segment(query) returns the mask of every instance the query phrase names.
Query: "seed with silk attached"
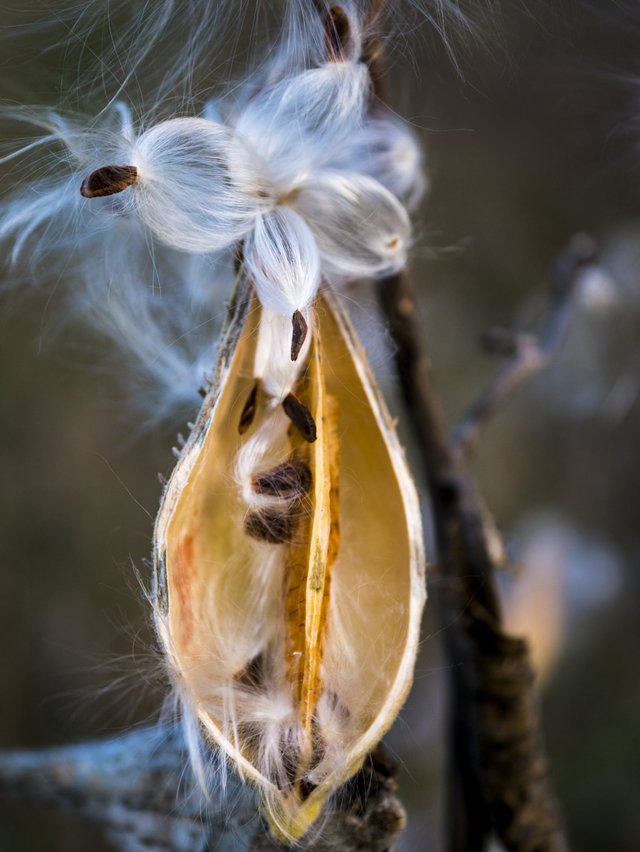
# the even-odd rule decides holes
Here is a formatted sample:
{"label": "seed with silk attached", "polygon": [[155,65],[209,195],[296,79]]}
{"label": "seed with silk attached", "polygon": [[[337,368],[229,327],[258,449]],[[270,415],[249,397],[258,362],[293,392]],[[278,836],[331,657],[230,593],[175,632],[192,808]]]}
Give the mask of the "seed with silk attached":
{"label": "seed with silk attached", "polygon": [[258,494],[275,496],[288,500],[302,497],[310,490],[312,479],[310,469],[306,463],[295,460],[290,460],[279,465],[271,470],[261,471],[255,474],[252,481],[253,488]]}

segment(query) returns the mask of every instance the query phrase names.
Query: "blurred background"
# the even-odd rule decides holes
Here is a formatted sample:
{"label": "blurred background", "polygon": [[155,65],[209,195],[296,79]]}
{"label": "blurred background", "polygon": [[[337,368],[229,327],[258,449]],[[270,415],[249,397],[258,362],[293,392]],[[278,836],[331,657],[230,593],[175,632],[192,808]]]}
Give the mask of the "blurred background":
{"label": "blurred background", "polygon": [[[427,345],[451,425],[501,365],[478,345],[481,333],[496,325],[535,331],[544,319],[549,262],[577,231],[590,233],[599,245],[600,268],[576,309],[569,336],[556,362],[517,393],[484,433],[473,463],[484,495],[512,560],[501,578],[510,626],[530,636],[538,665],[543,717],[553,777],[575,850],[625,852],[640,849],[640,617],[640,398],[640,17],[620,3],[564,2],[557,4],[507,2],[491,16],[489,41],[460,47],[457,68],[426,26],[398,44],[392,59],[393,105],[412,122],[425,144],[431,188],[420,214],[413,264]],[[157,715],[166,691],[138,574],[146,580],[153,519],[161,492],[156,473],[169,474],[178,421],[144,432],[139,414],[123,400],[121,376],[104,368],[109,348],[80,325],[60,327],[56,286],[30,295],[8,291],[3,297],[0,330],[0,748],[44,747],[113,734]],[[422,652],[411,698],[387,741],[402,765],[400,790],[410,816],[404,850],[440,850],[443,758],[443,665],[440,652],[441,629],[427,605]],[[61,43],[73,17],[64,18],[60,28],[38,26],[43,8],[4,1],[0,6],[0,97],[5,100],[52,104],[70,96],[82,60],[78,44]],[[0,851],[109,849],[98,828],[15,803],[0,803]],[[402,422],[402,409],[395,401],[390,357],[382,331],[369,355]],[[361,320],[376,323],[373,294],[360,290]],[[10,163],[2,179],[11,183]]]}

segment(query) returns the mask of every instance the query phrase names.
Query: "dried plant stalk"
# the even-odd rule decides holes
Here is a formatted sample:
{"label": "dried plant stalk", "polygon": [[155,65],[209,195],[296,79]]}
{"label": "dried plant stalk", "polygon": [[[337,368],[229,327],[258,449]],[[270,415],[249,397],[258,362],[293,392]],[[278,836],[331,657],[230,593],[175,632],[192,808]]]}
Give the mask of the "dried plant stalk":
{"label": "dried plant stalk", "polygon": [[[322,292],[310,316],[310,339],[285,399],[268,395],[269,371],[256,383],[256,357],[264,314],[241,276],[220,353],[218,367],[197,422],[165,491],[155,531],[156,623],[179,690],[207,737],[223,749],[243,778],[256,785],[273,832],[282,839],[300,838],[317,819],[330,795],[355,772],[395,719],[411,684],[425,594],[423,540],[417,496],[390,417],[378,393],[352,327],[329,289]],[[250,456],[253,467],[248,486],[238,479],[239,460]]]}

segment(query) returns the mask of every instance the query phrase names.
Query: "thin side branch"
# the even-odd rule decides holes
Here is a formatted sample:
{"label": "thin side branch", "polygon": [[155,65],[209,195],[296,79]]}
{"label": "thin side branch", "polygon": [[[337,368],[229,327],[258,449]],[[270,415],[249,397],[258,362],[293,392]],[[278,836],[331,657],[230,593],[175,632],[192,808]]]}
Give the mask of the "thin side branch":
{"label": "thin side branch", "polygon": [[496,330],[487,342],[493,348],[511,356],[498,375],[470,407],[454,431],[452,441],[455,455],[468,455],[476,445],[483,427],[522,384],[548,366],[557,356],[563,344],[572,319],[576,297],[586,270],[595,263],[595,246],[592,240],[580,234],[572,242],[565,252],[560,254],[553,265],[551,275],[550,309],[545,327],[539,339],[527,334],[511,334],[503,330]]}

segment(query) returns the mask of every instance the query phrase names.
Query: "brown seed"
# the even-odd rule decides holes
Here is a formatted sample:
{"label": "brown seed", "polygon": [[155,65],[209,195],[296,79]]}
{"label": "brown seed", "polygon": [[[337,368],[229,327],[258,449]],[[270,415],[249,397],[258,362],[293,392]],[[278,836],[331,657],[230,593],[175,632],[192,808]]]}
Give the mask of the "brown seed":
{"label": "brown seed", "polygon": [[255,540],[273,544],[284,544],[292,541],[297,519],[288,514],[270,510],[261,510],[247,513],[244,523],[244,532]]}
{"label": "brown seed", "polygon": [[314,719],[312,726],[312,751],[310,761],[310,767],[314,768],[318,766],[326,755],[327,747],[326,739],[322,735],[317,720]]}
{"label": "brown seed", "polygon": [[308,330],[308,325],[302,313],[297,309],[292,316],[292,326],[291,357],[292,361],[296,362],[306,338]]}
{"label": "brown seed", "polygon": [[259,472],[252,477],[252,487],[257,494],[278,497],[287,500],[302,498],[309,491],[312,481],[311,471],[306,463],[298,460],[292,459],[277,466],[270,470]]}
{"label": "brown seed", "polygon": [[330,7],[325,20],[325,39],[327,51],[330,59],[335,60],[344,60],[350,46],[351,36],[351,28],[348,16],[342,7],[335,5]]}
{"label": "brown seed", "polygon": [[282,403],[285,412],[289,418],[296,427],[301,435],[307,442],[312,443],[316,441],[317,435],[316,425],[313,417],[309,409],[306,405],[296,398],[294,394],[289,393]]}
{"label": "brown seed", "polygon": [[86,198],[109,196],[121,192],[136,182],[138,175],[137,168],[133,166],[119,166],[107,165],[93,171],[83,181],[80,188],[81,195]]}
{"label": "brown seed", "polygon": [[251,425],[255,417],[257,398],[260,382],[257,378],[248,396],[242,411],[239,422],[238,430],[241,435],[244,434]]}
{"label": "brown seed", "polygon": [[332,713],[336,714],[341,720],[348,720],[351,715],[349,710],[343,702],[339,698],[336,692],[332,690],[328,690],[325,694],[328,705]]}

